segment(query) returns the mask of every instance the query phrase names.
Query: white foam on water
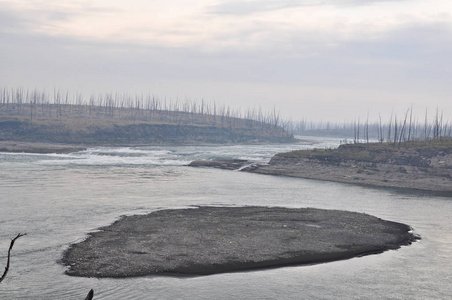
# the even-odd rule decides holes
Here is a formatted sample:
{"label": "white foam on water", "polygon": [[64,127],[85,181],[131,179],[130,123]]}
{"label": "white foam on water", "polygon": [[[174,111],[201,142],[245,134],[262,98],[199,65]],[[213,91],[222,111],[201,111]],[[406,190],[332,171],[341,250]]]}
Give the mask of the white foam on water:
{"label": "white foam on water", "polygon": [[[41,165],[66,166],[109,166],[132,165],[165,166],[177,166],[186,165],[195,160],[228,159],[241,159],[253,161],[260,163],[267,163],[275,153],[284,152],[301,149],[336,147],[340,144],[340,139],[336,138],[330,138],[322,140],[315,141],[310,144],[276,144],[262,145],[228,145],[206,146],[150,146],[128,147],[95,147],[82,151],[66,154],[43,154],[21,153],[10,153],[0,154],[9,160],[35,163]],[[311,139],[316,139],[309,137],[303,137],[304,140]]]}

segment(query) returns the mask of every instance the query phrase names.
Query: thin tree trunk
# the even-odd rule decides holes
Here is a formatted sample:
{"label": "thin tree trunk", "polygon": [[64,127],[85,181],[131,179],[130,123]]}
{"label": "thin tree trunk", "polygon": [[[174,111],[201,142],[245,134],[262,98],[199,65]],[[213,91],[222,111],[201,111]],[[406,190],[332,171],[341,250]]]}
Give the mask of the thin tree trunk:
{"label": "thin tree trunk", "polygon": [[4,273],[0,279],[0,284],[3,281],[7,274],[9,270],[10,264],[10,257],[11,251],[13,247],[16,240],[22,236],[26,235],[27,234],[23,234],[19,233],[15,238],[11,240],[10,246],[8,252],[7,262]]}

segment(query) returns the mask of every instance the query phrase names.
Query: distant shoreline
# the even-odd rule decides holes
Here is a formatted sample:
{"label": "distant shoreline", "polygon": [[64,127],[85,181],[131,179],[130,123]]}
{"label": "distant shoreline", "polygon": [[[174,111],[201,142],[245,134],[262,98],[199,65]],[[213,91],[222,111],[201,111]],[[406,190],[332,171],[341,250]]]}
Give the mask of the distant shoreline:
{"label": "distant shoreline", "polygon": [[83,151],[87,149],[87,147],[79,145],[58,144],[48,143],[19,142],[9,141],[0,141],[0,152],[19,153],[25,153],[48,154],[65,154],[74,152]]}
{"label": "distant shoreline", "polygon": [[153,112],[153,116],[140,114],[136,111],[137,115],[126,117],[123,111],[118,110],[116,116],[96,117],[97,113],[101,114],[104,110],[89,113],[93,108],[79,107],[81,116],[77,114],[69,107],[65,107],[67,115],[57,117],[53,115],[40,118],[31,119],[25,115],[14,115],[8,110],[0,111],[0,141],[12,141],[63,144],[104,145],[149,144],[188,144],[203,143],[222,144],[265,143],[290,143],[295,141],[293,135],[287,132],[283,128],[248,120],[227,118],[216,120],[213,115],[209,121],[206,116],[193,114],[183,114],[175,112]]}

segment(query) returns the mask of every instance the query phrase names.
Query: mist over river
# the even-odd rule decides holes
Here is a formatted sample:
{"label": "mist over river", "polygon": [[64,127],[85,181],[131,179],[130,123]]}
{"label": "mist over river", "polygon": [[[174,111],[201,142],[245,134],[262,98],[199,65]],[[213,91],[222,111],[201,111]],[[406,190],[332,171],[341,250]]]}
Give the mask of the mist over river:
{"label": "mist over river", "polygon": [[[0,299],[84,299],[90,289],[94,289],[96,299],[448,299],[452,293],[452,198],[440,197],[417,193],[355,186],[337,183],[285,177],[279,177],[213,169],[186,167],[189,162],[200,159],[237,158],[266,162],[276,153],[306,148],[339,146],[339,139],[327,138],[309,138],[317,141],[316,145],[267,145],[148,147],[125,148],[115,147],[100,147],[69,154],[28,154],[0,153],[0,270],[3,271],[10,240],[19,233],[28,233],[15,242],[9,273],[0,286]],[[410,225],[423,240],[394,251],[347,260],[314,265],[290,267],[206,276],[181,278],[154,276],[120,279],[104,279],[71,277],[64,274],[65,267],[57,263],[70,244],[85,239],[88,233],[110,224],[123,215],[144,214],[160,209],[189,207],[199,205],[232,206],[252,205],[338,209],[367,213],[385,219]]]}

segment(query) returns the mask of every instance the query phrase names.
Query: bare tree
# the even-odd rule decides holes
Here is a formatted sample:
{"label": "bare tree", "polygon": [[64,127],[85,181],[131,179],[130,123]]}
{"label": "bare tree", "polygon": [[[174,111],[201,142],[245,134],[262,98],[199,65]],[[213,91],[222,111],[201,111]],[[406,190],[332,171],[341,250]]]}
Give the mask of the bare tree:
{"label": "bare tree", "polygon": [[380,142],[381,144],[384,140],[384,137],[382,123],[381,115],[379,113],[379,122],[378,135],[378,139]]}
{"label": "bare tree", "polygon": [[402,126],[402,128],[400,130],[399,141],[399,145],[398,143],[399,147],[400,147],[402,140],[405,141],[405,135],[407,118],[409,110],[407,110]]}
{"label": "bare tree", "polygon": [[412,131],[412,120],[413,106],[411,106],[410,111],[409,126],[408,137],[408,141],[412,140],[411,139]]}
{"label": "bare tree", "polygon": [[366,142],[369,143],[369,112],[367,115],[365,128]]}

